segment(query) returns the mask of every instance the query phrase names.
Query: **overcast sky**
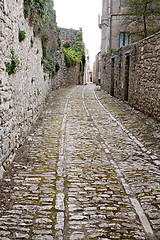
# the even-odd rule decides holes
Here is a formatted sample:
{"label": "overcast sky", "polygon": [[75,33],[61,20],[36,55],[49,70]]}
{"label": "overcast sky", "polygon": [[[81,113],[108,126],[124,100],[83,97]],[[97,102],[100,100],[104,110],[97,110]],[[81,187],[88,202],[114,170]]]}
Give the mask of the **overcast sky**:
{"label": "overcast sky", "polygon": [[66,28],[72,28],[77,30],[82,27],[83,32],[83,36],[84,42],[86,46],[89,51],[91,66],[92,69],[93,62],[95,59],[96,54],[100,51],[101,39],[101,31],[98,27],[98,14],[102,15],[101,14],[102,4],[102,0],[54,0],[54,8],[56,11],[57,19],[57,23],[59,27]]}

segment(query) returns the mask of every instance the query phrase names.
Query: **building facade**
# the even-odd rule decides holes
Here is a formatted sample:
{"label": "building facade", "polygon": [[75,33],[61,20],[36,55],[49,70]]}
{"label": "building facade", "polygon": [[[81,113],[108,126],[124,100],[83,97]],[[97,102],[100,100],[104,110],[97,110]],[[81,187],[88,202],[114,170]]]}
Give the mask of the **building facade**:
{"label": "building facade", "polygon": [[86,47],[85,45],[85,55],[86,59],[85,66],[84,77],[83,84],[85,84],[90,81],[89,78],[90,66],[90,62],[89,51]]}
{"label": "building facade", "polygon": [[110,53],[106,54],[102,57],[101,76],[101,87],[107,91],[111,95],[124,101],[129,103],[133,107],[154,118],[160,121],[160,64],[159,66],[160,58],[160,32],[153,35],[135,43],[129,45],[121,48],[117,51]]}
{"label": "building facade", "polygon": [[101,80],[100,81],[101,77],[100,74],[101,76],[101,52],[100,52],[96,55],[95,62],[93,64],[93,83],[98,84],[100,84]]}
{"label": "building facade", "polygon": [[99,28],[100,28],[102,32],[101,41],[101,54],[103,54],[109,52],[109,50],[113,48],[117,48],[128,45],[129,43],[129,34],[127,31],[127,25],[123,24],[121,14],[122,14],[124,9],[122,5],[123,0],[103,0],[102,5],[102,14],[101,19],[99,24]]}

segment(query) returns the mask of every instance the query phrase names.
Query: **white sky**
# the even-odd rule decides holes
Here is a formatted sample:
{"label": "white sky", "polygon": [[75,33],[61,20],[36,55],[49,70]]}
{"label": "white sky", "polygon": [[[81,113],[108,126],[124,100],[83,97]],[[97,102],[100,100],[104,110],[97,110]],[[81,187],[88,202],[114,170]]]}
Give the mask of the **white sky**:
{"label": "white sky", "polygon": [[87,49],[89,50],[91,69],[96,55],[100,50],[101,40],[101,31],[98,27],[98,14],[102,15],[101,14],[102,4],[102,0],[54,0],[54,8],[56,11],[57,19],[57,23],[59,27],[66,28],[72,28],[78,30],[82,27],[83,33],[83,39]]}

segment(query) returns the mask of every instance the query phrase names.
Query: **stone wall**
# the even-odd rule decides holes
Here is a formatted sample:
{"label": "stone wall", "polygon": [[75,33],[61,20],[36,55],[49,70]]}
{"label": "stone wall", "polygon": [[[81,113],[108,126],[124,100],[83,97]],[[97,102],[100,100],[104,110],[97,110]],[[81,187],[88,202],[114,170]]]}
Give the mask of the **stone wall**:
{"label": "stone wall", "polygon": [[71,47],[74,48],[75,46],[76,39],[78,31],[79,30],[71,29],[73,28],[68,29],[64,28],[60,28],[60,36],[62,40],[62,43],[68,42],[67,41],[71,43]]}
{"label": "stone wall", "polygon": [[[28,21],[24,18],[23,11],[23,0],[16,1],[4,0],[0,2],[0,80],[0,177],[4,171],[13,159],[16,151],[22,143],[30,130],[32,125],[36,120],[43,108],[46,97],[51,90],[51,89],[66,85],[79,83],[78,74],[79,65],[72,69],[67,69],[65,66],[63,57],[61,57],[61,52],[57,53],[57,57],[61,68],[55,76],[54,79],[50,79],[48,75],[43,72],[43,67],[41,63],[42,55],[42,50],[41,39],[34,37],[33,28],[29,26]],[[15,74],[9,75],[6,71],[7,63],[11,63],[11,52],[13,49],[20,62],[20,68]],[[19,29],[26,31],[26,37],[23,42],[19,42]],[[31,38],[33,41],[33,47],[31,43]]]}
{"label": "stone wall", "polygon": [[54,78],[52,82],[52,87],[55,88],[59,87],[60,86],[65,86],[72,85],[83,84],[83,76],[81,76],[80,70],[80,66],[78,63],[76,66],[68,67],[66,66],[64,58],[63,49],[63,44],[68,41],[71,45],[71,48],[74,48],[77,36],[78,30],[72,29],[60,28],[60,36],[62,43],[61,50],[60,48],[60,53],[57,54],[57,59],[59,58],[58,63],[59,61],[60,69],[54,77]]}
{"label": "stone wall", "polygon": [[[0,167],[2,171],[13,158],[16,150],[22,143],[32,124],[37,118],[42,109],[43,103],[51,87],[51,81],[47,74],[44,79],[43,66],[41,65],[42,51],[41,40],[34,37],[32,27],[29,26],[27,20],[24,19],[23,10],[23,0],[19,1],[13,0],[14,1],[4,0],[0,7],[0,22],[1,20],[0,30],[0,105]],[[11,62],[11,52],[13,49],[20,62],[20,68],[15,74],[9,75],[6,71],[6,65]],[[25,41],[19,42],[19,29],[26,31],[26,36]],[[31,47],[31,38],[34,40],[33,47]]]}
{"label": "stone wall", "polygon": [[80,71],[80,65],[78,64],[75,66],[71,67],[67,67],[65,63],[63,51],[63,47],[61,45],[61,49],[59,54],[58,52],[57,59],[59,60],[57,60],[60,66],[60,68],[58,72],[55,75],[52,81],[52,89],[54,89],[58,88],[62,86],[66,86],[73,85],[82,84],[81,76]]}
{"label": "stone wall", "polygon": [[160,61],[160,33],[158,33],[134,44],[126,46],[121,48],[117,51],[111,54],[108,54],[102,57],[102,61],[101,86],[112,95],[123,100],[124,101],[128,101],[129,104],[139,110],[153,117],[158,120],[160,120]]}

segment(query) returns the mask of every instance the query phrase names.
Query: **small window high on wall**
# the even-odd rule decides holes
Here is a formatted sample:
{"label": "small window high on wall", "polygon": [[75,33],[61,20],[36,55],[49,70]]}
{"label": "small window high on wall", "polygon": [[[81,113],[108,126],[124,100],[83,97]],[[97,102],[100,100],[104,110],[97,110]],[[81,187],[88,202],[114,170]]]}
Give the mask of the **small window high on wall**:
{"label": "small window high on wall", "polygon": [[119,39],[119,47],[125,46],[129,44],[129,34],[126,32],[120,32]]}

